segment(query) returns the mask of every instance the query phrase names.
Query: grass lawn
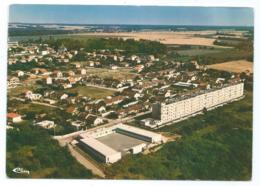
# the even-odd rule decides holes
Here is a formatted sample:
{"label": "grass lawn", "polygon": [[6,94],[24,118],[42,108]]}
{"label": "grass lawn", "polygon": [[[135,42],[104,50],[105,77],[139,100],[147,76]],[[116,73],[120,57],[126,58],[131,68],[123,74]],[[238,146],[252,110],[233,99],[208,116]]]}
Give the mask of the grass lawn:
{"label": "grass lawn", "polygon": [[23,113],[25,113],[29,111],[32,111],[36,113],[46,113],[48,112],[58,110],[55,108],[50,107],[42,105],[41,105],[30,103],[26,104],[20,104],[15,108],[18,110],[22,112]]}
{"label": "grass lawn", "polygon": [[16,87],[17,88],[8,89],[8,93],[7,91],[8,96],[18,96],[24,93],[28,90],[34,91],[35,90],[38,88],[41,88],[42,86],[38,84],[36,84],[36,80],[39,80],[37,79],[29,79],[31,80],[22,81],[21,84]]}
{"label": "grass lawn", "polygon": [[180,50],[178,50],[177,53],[181,55],[194,56],[199,55],[212,54],[219,53],[224,51],[228,51],[228,49],[202,49],[196,48],[198,49],[194,48],[196,49]]}
{"label": "grass lawn", "polygon": [[[83,40],[99,38],[105,38],[108,36],[106,35],[90,35],[74,34],[56,34],[54,35],[41,35],[25,36],[11,36],[10,38],[11,42],[12,40],[17,41],[26,41],[30,39],[35,40],[42,38],[43,40],[48,39],[49,39],[50,36],[55,39],[65,39],[70,38],[79,40]],[[110,36],[108,37],[113,37],[117,38],[117,36]]]}
{"label": "grass lawn", "polygon": [[68,92],[78,92],[78,94],[84,96],[98,99],[103,98],[107,96],[109,96],[113,94],[114,92],[115,91],[100,88],[87,86],[78,86],[80,87],[76,87],[68,90],[70,91]]}

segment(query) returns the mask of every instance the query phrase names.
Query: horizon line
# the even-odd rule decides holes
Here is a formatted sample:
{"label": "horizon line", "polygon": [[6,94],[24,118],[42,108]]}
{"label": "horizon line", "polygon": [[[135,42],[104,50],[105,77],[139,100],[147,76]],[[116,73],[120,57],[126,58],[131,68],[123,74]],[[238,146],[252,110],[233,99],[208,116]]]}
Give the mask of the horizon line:
{"label": "horizon line", "polygon": [[247,27],[254,27],[254,25],[204,25],[182,24],[184,25],[178,24],[137,24],[133,24],[115,23],[81,23],[57,23],[53,22],[53,23],[31,22],[8,22],[8,24],[36,24],[41,25],[39,24],[54,25],[52,24],[61,25],[104,25],[111,26],[116,25],[121,26],[119,25],[130,26],[195,26],[208,27],[206,26],[213,27]]}

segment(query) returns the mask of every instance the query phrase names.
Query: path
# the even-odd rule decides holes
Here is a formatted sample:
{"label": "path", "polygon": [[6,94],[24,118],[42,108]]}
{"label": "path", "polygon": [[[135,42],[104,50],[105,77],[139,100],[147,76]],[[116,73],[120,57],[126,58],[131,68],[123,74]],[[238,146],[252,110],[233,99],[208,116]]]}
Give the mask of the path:
{"label": "path", "polygon": [[100,176],[100,177],[105,178],[105,175],[102,170],[101,170],[95,165],[91,162],[85,157],[81,154],[70,144],[68,144],[68,147],[72,155],[73,156],[74,156],[76,160],[80,163],[86,168],[92,171],[93,174]]}

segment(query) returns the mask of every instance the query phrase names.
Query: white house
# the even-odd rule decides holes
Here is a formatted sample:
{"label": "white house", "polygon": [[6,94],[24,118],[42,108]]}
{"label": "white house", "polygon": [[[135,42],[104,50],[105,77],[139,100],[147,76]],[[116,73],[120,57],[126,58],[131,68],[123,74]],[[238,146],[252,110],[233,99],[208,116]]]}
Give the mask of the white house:
{"label": "white house", "polygon": [[41,55],[46,55],[50,52],[47,51],[41,51]]}
{"label": "white house", "polygon": [[24,76],[25,73],[23,71],[19,70],[18,72],[17,70],[17,76],[20,77]]}
{"label": "white house", "polygon": [[78,130],[80,130],[78,129],[86,124],[82,121],[76,120],[78,121],[72,121],[71,124],[73,126]]}
{"label": "white house", "polygon": [[34,124],[44,128],[48,129],[56,127],[55,126],[55,125],[54,121],[45,120],[37,123]]}
{"label": "white house", "polygon": [[48,84],[48,85],[52,84],[52,78],[51,77],[47,77],[46,80],[46,84]]}
{"label": "white house", "polygon": [[118,66],[114,65],[112,65],[111,68],[113,70],[117,70],[118,68]]}
{"label": "white house", "polygon": [[143,97],[144,95],[137,92],[136,94],[135,92],[134,98],[137,99]]}
{"label": "white house", "polygon": [[16,113],[8,113],[7,115],[7,119],[12,122],[15,123],[21,122],[22,120],[21,115],[20,115]]}
{"label": "white house", "polygon": [[56,100],[48,99],[47,98],[43,100],[44,102],[52,105],[56,103],[57,101]]}
{"label": "white house", "polygon": [[27,91],[25,94],[25,97],[31,100],[38,100],[43,96],[40,94],[35,94],[31,91]]}
{"label": "white house", "polygon": [[63,84],[63,88],[65,89],[72,88],[72,84]]}
{"label": "white house", "polygon": [[68,63],[69,61],[69,59],[68,58],[64,58],[63,61],[64,63]]}
{"label": "white house", "polygon": [[118,59],[118,58],[115,54],[113,57],[114,62],[115,61],[119,60]]}
{"label": "white house", "polygon": [[68,97],[68,95],[67,94],[63,94],[60,98],[61,100],[69,98]]}
{"label": "white house", "polygon": [[86,69],[81,69],[81,75],[86,75],[86,71],[87,73]]}
{"label": "white house", "polygon": [[101,106],[98,110],[98,112],[102,113],[106,111],[106,108],[103,106]]}
{"label": "white house", "polygon": [[90,61],[89,64],[90,67],[94,67],[95,63],[92,61]]}
{"label": "white house", "polygon": [[166,98],[171,96],[171,92],[169,91],[167,91],[164,96]]}
{"label": "white house", "polygon": [[92,115],[87,115],[85,119],[86,119],[86,124],[96,126],[103,123],[104,122],[102,118]]}
{"label": "white house", "polygon": [[220,83],[224,83],[225,79],[226,78],[217,78],[216,82],[217,84]]}

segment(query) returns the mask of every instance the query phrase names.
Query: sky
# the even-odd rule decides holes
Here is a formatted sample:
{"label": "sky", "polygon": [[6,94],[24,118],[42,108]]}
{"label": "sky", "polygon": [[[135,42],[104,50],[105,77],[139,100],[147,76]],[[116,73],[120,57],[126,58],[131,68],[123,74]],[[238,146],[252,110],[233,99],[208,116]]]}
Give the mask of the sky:
{"label": "sky", "polygon": [[249,8],[234,8],[230,7],[226,8],[222,7],[176,7],[148,6],[99,6],[77,5],[11,5],[9,13],[9,22],[34,23],[54,23],[77,24],[130,24],[153,25],[194,25],[233,26],[253,26],[253,9]]}

